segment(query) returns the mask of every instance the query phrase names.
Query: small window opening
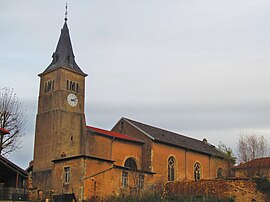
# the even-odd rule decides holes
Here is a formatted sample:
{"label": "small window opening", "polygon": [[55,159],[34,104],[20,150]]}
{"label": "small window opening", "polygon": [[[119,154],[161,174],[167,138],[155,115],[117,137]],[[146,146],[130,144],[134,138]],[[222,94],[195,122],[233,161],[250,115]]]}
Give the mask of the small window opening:
{"label": "small window opening", "polygon": [[125,161],[124,166],[124,167],[129,168],[131,170],[137,170],[137,166],[135,160],[133,158],[129,158]]}
{"label": "small window opening", "polygon": [[67,184],[70,182],[70,167],[64,167],[64,183]]}
{"label": "small window opening", "polygon": [[79,85],[80,84],[76,83],[76,92],[79,92]]}
{"label": "small window opening", "polygon": [[223,176],[222,172],[222,168],[219,167],[217,170],[217,178],[222,178]]}
{"label": "small window opening", "polygon": [[54,90],[54,80],[48,80],[50,81],[46,81],[44,87],[44,92],[46,93]]}
{"label": "small window opening", "polygon": [[144,175],[139,175],[138,188],[140,189],[144,189]]}
{"label": "small window opening", "polygon": [[170,158],[169,156],[168,163],[168,181],[174,181],[175,179],[174,172],[175,174],[174,170],[175,171],[174,169],[175,165],[175,158],[171,156]]}
{"label": "small window opening", "polygon": [[128,186],[128,172],[124,171],[122,171],[122,187],[125,188]]}
{"label": "small window opening", "polygon": [[66,83],[66,90],[69,90],[69,80],[67,80]]}
{"label": "small window opening", "polygon": [[201,167],[200,163],[196,162],[194,165],[194,179],[196,180],[200,180],[201,178]]}

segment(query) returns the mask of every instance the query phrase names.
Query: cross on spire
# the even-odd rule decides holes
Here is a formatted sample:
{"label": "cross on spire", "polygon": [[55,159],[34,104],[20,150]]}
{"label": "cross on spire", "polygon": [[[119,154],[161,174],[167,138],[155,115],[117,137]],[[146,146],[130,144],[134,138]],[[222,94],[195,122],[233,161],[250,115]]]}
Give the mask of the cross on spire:
{"label": "cross on spire", "polygon": [[65,16],[64,20],[67,21],[68,18],[67,17],[68,13],[67,8],[68,10],[68,6],[66,2],[65,11]]}

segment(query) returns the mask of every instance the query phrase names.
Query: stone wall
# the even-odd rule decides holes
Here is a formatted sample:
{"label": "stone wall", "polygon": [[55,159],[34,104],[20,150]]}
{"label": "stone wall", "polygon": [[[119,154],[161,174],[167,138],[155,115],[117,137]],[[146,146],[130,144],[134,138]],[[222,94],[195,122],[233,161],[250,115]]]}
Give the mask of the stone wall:
{"label": "stone wall", "polygon": [[235,199],[235,201],[249,201],[256,200],[256,202],[260,202],[269,201],[270,199],[266,199],[266,196],[260,192],[256,188],[256,184],[253,180],[249,179],[231,179],[227,180],[223,179],[218,179],[214,180],[208,180],[192,181],[188,181],[170,182],[165,185],[165,197],[175,196],[177,195],[182,196],[186,195],[199,196],[212,196],[221,199],[229,199],[227,198]]}

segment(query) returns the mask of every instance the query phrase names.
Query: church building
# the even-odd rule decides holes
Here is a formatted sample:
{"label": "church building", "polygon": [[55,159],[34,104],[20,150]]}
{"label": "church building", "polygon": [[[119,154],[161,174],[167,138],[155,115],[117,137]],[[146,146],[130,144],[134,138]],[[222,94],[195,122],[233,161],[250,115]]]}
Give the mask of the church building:
{"label": "church building", "polygon": [[107,130],[86,125],[85,116],[85,80],[87,75],[78,65],[75,60],[66,17],[64,23],[56,49],[52,56],[52,61],[44,71],[39,74],[40,80],[38,103],[38,110],[36,118],[33,169],[33,187],[37,188],[42,194],[43,199],[62,194],[73,194],[80,201],[97,197],[102,198],[113,195],[117,196],[142,193],[162,189],[164,184],[171,181],[213,179],[223,176],[227,176],[229,172],[229,163],[222,152],[205,140],[198,140],[123,117],[115,125],[111,130]]}

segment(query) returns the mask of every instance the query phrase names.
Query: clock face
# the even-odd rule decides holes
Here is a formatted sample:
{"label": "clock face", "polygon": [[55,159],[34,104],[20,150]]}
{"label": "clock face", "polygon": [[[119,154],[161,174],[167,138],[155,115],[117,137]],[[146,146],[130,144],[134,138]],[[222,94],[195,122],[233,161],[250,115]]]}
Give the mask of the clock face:
{"label": "clock face", "polygon": [[75,107],[77,104],[78,103],[78,99],[76,95],[74,94],[70,94],[67,96],[67,100],[70,106]]}

